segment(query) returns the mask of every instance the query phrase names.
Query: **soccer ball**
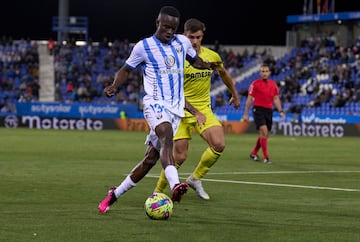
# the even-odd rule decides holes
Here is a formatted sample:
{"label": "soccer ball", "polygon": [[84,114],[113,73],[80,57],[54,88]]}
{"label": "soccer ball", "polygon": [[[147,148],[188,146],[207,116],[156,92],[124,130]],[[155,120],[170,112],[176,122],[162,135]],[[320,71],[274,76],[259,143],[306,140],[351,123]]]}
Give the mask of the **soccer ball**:
{"label": "soccer ball", "polygon": [[165,220],[169,218],[172,214],[173,210],[173,203],[172,201],[166,194],[162,193],[152,193],[146,200],[144,206],[145,212],[148,217],[155,220]]}

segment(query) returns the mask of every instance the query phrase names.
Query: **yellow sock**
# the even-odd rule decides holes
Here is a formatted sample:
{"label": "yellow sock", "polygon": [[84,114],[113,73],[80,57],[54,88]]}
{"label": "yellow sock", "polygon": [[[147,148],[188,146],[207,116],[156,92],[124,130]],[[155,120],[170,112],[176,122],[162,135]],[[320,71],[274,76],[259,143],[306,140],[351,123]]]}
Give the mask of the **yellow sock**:
{"label": "yellow sock", "polygon": [[[156,192],[160,192],[163,193],[168,184],[168,182],[165,175],[164,169],[162,169],[159,176],[156,186],[154,191]],[[177,163],[176,166],[177,170],[180,167]]]}
{"label": "yellow sock", "polygon": [[161,169],[160,175],[159,177],[156,185],[155,192],[164,192],[165,189],[168,183],[166,178],[165,175],[164,169]]}
{"label": "yellow sock", "polygon": [[211,148],[209,146],[203,153],[199,162],[197,166],[193,172],[193,177],[196,179],[200,179],[204,176],[206,175],[206,174],[209,170],[216,162],[221,155],[222,154],[221,152],[217,152]]}

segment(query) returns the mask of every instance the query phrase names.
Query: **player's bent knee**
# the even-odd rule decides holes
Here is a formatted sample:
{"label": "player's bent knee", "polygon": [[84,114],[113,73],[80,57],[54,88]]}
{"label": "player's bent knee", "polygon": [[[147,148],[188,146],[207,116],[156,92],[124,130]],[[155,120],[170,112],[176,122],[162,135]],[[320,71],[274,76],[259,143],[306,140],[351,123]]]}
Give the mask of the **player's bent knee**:
{"label": "player's bent knee", "polygon": [[222,153],[224,151],[225,147],[225,145],[223,144],[219,145],[221,144],[217,145],[216,145],[212,147],[213,150],[218,153]]}
{"label": "player's bent knee", "polygon": [[175,154],[174,158],[177,164],[180,165],[186,160],[187,156],[187,154],[183,153],[181,153],[176,155]]}

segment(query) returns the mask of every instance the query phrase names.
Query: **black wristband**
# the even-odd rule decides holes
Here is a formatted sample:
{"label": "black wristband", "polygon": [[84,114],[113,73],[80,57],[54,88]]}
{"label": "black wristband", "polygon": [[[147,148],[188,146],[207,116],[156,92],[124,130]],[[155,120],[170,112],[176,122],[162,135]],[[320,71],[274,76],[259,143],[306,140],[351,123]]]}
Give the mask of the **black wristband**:
{"label": "black wristband", "polygon": [[284,111],[282,110],[280,110],[279,113],[284,113]]}

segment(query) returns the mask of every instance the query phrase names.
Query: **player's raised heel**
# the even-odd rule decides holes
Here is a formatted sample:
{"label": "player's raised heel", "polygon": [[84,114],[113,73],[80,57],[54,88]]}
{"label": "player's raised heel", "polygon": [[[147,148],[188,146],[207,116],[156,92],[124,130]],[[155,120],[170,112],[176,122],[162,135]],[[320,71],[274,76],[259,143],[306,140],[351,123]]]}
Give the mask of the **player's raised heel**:
{"label": "player's raised heel", "polygon": [[194,179],[192,175],[186,179],[186,183],[193,189],[194,189],[197,195],[201,198],[205,200],[209,200],[210,198],[208,194],[205,191],[202,185],[202,183],[200,179]]}
{"label": "player's raised heel", "polygon": [[188,184],[184,183],[178,183],[180,184],[176,184],[173,189],[172,197],[171,198],[173,202],[178,201],[176,202],[180,202],[181,199],[183,195],[187,192],[188,188]]}
{"label": "player's raised heel", "polygon": [[257,155],[250,153],[249,156],[252,160],[257,161],[259,161],[259,159]]}

